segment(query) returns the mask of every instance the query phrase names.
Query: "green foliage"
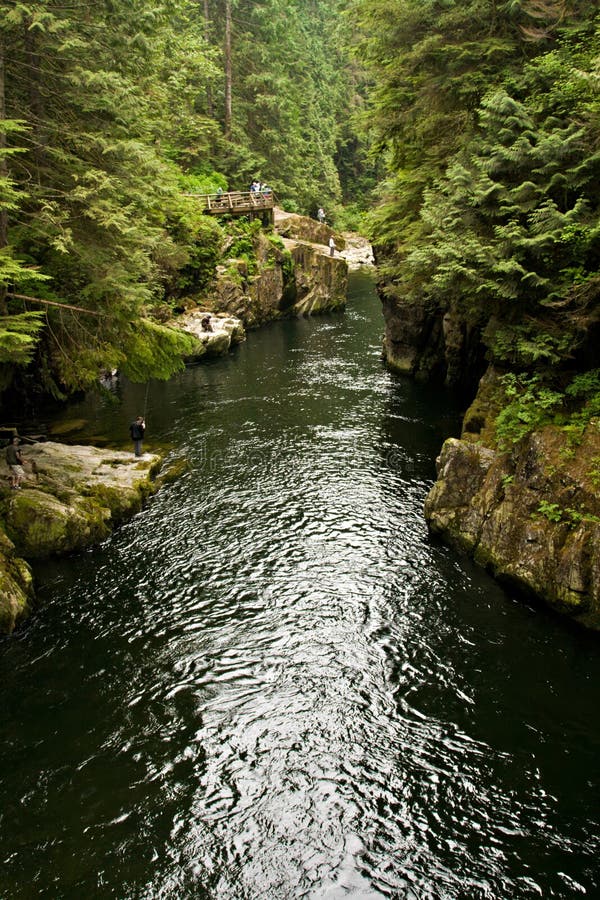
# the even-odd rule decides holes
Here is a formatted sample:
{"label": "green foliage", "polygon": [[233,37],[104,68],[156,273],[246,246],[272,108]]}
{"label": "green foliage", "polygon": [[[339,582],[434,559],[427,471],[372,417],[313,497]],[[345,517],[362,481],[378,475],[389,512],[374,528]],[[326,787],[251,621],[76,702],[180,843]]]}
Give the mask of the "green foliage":
{"label": "green foliage", "polygon": [[379,205],[370,219],[386,293],[400,303],[415,303],[442,311],[449,308],[480,328],[493,317],[495,327],[486,331],[494,358],[519,368],[536,368],[563,364],[572,351],[571,338],[554,316],[576,284],[586,287],[600,269],[600,178],[598,78],[600,51],[600,20],[596,4],[571,3],[560,12],[561,4],[518,2],[492,4],[484,0],[392,0],[356,0],[360,32],[358,50],[375,83],[363,121],[386,168],[378,189]]}
{"label": "green foliage", "polygon": [[573,432],[573,439],[576,440],[583,432],[592,419],[600,416],[600,369],[594,369],[577,375],[566,388],[565,392],[568,397],[574,399],[577,405],[571,412],[569,424]]}
{"label": "green foliage", "polygon": [[541,501],[537,509],[537,513],[551,522],[558,523],[561,521],[563,514],[561,507],[556,503],[551,503],[547,501]]}
{"label": "green foliage", "polygon": [[231,222],[228,230],[233,240],[227,252],[229,258],[241,260],[245,263],[248,276],[255,274],[257,270],[257,246],[258,236],[261,231],[261,224],[258,219],[251,221],[243,216]]}
{"label": "green foliage", "polygon": [[7,315],[0,317],[0,363],[9,363],[24,365],[31,361],[38,339],[40,332],[44,325],[44,317],[42,312],[26,312],[16,315]]}
{"label": "green foliage", "polygon": [[565,524],[570,528],[575,528],[584,523],[600,523],[600,518],[592,514],[583,512],[570,508],[563,508],[557,503],[553,503],[546,501],[541,501],[535,514],[531,514],[533,518],[540,516],[555,524]]}
{"label": "green foliage", "polygon": [[224,191],[228,189],[226,176],[219,172],[211,171],[206,173],[198,173],[190,172],[182,173],[179,179],[179,183],[183,191],[191,193],[204,194],[216,193],[219,188]]}
{"label": "green foliage", "polygon": [[194,337],[182,331],[160,325],[147,319],[141,319],[124,334],[126,344],[124,348],[125,358],[122,371],[133,382],[147,382],[151,377],[165,380],[184,368],[184,358],[192,353],[197,343]]}
{"label": "green foliage", "polygon": [[530,432],[551,422],[555,413],[561,406],[564,395],[544,385],[538,375],[531,375],[509,373],[502,377],[502,382],[508,403],[498,415],[496,422],[496,435],[500,448],[506,449],[523,438]]}
{"label": "green foliage", "polygon": [[600,489],[600,456],[596,456],[591,460],[592,464],[592,468],[586,473],[588,477],[596,489]]}
{"label": "green foliage", "polygon": [[600,395],[600,369],[594,369],[581,374],[577,375],[566,389],[566,394],[573,397],[580,398],[584,398],[586,401]]}
{"label": "green foliage", "polygon": [[[8,118],[0,132],[0,199],[8,215],[8,247],[0,249],[0,315],[4,314],[2,284],[42,299],[79,306],[84,313],[49,307],[35,362],[40,380],[57,396],[95,381],[99,370],[124,365],[130,323],[139,320],[148,307],[183,290],[204,288],[213,275],[222,235],[217,225],[195,214],[180,197],[185,177],[176,163],[211,174],[212,166],[204,159],[219,127],[206,115],[199,98],[209,79],[216,77],[215,51],[204,44],[204,27],[192,0],[113,0],[89,6],[41,0],[34,6],[19,4],[0,10],[6,76],[4,102]],[[14,320],[4,329],[3,350],[13,363],[27,363],[39,332],[32,317],[22,320],[22,331],[15,337]],[[159,377],[166,364],[159,354],[153,353]],[[139,358],[138,342],[131,340],[132,352]]]}
{"label": "green foliage", "polygon": [[[182,198],[182,200],[172,204],[167,217],[167,227],[173,244],[161,245],[155,249],[154,258],[159,268],[167,299],[180,296],[185,293],[199,293],[206,289],[214,278],[225,236],[222,228],[214,218],[203,214],[201,205],[192,198]],[[168,252],[174,245],[175,255]]]}
{"label": "green foliage", "polygon": [[529,322],[521,325],[502,326],[494,330],[489,328],[489,338],[494,358],[499,361],[509,363],[517,368],[534,365],[545,364],[553,365],[563,360],[569,355],[569,351],[573,344],[573,335],[569,333],[557,333],[553,334],[541,330],[537,323]]}
{"label": "green foliage", "polygon": [[285,248],[282,255],[282,269],[284,285],[292,284],[294,280],[295,268],[293,258],[291,252]]}

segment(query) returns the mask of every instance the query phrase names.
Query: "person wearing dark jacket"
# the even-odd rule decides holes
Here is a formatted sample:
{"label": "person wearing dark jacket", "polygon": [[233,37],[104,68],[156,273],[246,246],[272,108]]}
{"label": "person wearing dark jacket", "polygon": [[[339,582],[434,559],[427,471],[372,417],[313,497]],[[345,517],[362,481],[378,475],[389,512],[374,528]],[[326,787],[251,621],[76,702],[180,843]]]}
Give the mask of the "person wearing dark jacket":
{"label": "person wearing dark jacket", "polygon": [[134,422],[132,422],[129,428],[131,437],[134,443],[134,452],[136,457],[140,457],[142,454],[142,443],[145,432],[145,422],[143,416],[137,416]]}

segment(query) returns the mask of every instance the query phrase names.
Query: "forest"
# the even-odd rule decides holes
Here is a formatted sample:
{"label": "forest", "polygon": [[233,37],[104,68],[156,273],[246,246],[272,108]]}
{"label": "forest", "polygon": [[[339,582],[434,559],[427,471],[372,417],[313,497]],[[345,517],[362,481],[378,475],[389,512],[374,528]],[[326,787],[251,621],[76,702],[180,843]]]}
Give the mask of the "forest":
{"label": "forest", "polygon": [[[570,397],[583,398],[587,418],[598,411],[599,375],[579,346],[578,328],[565,323],[565,308],[579,308],[588,332],[598,290],[600,255],[600,17],[595,4],[573,0],[300,0],[161,0],[72,0],[4,1],[0,4],[0,192],[0,388],[16,383],[24,394],[39,391],[59,398],[94,383],[100,370],[118,368],[137,380],[168,376],[181,365],[186,337],[164,326],[156,310],[210,284],[223,240],[222,229],[190,204],[185,192],[245,188],[255,176],[269,182],[283,208],[311,215],[323,204],[338,225],[367,231],[377,250],[383,302],[458,309],[477,330],[487,356],[518,372],[517,407],[508,417],[507,437],[519,434],[521,420],[543,421]],[[555,384],[556,367],[569,373]]]}
{"label": "forest", "polygon": [[95,383],[99,372],[118,368],[133,379],[166,378],[180,366],[188,345],[184,335],[162,325],[165,311],[183,295],[198,292],[211,282],[224,238],[223,230],[186,197],[186,193],[246,189],[254,177],[270,184],[286,210],[313,213],[323,204],[332,216],[343,214],[344,202],[369,171],[361,141],[350,124],[364,87],[345,38],[349,27],[336,2],[233,2],[229,0],[102,0],[93,4],[80,0],[4,1],[0,4],[0,204],[0,390],[15,384],[22,397],[36,392],[60,398]]}
{"label": "forest", "polygon": [[[554,420],[579,432],[600,410],[600,371],[597,366],[600,247],[600,18],[597,5],[573,0],[467,0],[462,3],[407,0],[389,3],[360,3],[360,56],[369,73],[370,105],[362,120],[371,137],[371,151],[385,160],[386,175],[373,216],[373,236],[378,246],[383,300],[391,319],[413,306],[441,320],[448,312],[460,321],[476,352],[461,357],[456,373],[443,366],[436,375],[466,386],[472,398],[480,375],[490,363],[502,374],[495,437],[506,448],[534,428]],[[425,377],[439,361],[427,360],[427,347],[420,362]]]}

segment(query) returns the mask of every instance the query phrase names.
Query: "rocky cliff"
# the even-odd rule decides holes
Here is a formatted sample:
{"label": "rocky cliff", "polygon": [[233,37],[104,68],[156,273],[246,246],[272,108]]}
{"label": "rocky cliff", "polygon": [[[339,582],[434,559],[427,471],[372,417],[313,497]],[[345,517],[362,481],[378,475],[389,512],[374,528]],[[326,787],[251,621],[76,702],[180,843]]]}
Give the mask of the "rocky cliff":
{"label": "rocky cliff", "polygon": [[[474,398],[464,417],[461,440],[447,440],[437,461],[438,478],[424,505],[430,530],[475,559],[501,581],[592,628],[600,629],[600,419],[588,415],[583,426],[579,407],[565,394],[573,377],[597,365],[597,345],[600,311],[598,284],[591,283],[560,304],[544,311],[545,320],[501,324],[492,316],[476,318],[452,302],[444,309],[423,304],[406,304],[390,289],[382,291],[386,327],[384,355],[392,368],[417,378],[436,378]],[[515,396],[531,394],[530,403],[515,410],[512,436],[506,441],[499,440],[498,423],[509,402],[504,385],[511,372],[519,372],[514,383]],[[536,362],[532,354],[547,352],[551,362]],[[544,412],[544,404],[554,404],[555,414]]]}
{"label": "rocky cliff", "polygon": [[467,391],[472,390],[485,369],[485,348],[482,343],[482,322],[473,318],[469,318],[451,306],[443,308],[424,300],[420,303],[407,303],[393,291],[380,285],[385,326],[384,343],[384,358],[393,370],[422,381],[434,379],[444,382],[447,386]]}
{"label": "rocky cliff", "polygon": [[589,423],[577,448],[570,447],[564,433],[557,427],[549,426],[530,434],[509,452],[499,452],[472,441],[451,439],[445,443],[437,463],[438,479],[426,500],[425,513],[431,530],[459,549],[468,553],[502,582],[533,598],[542,600],[557,610],[592,628],[600,629],[600,501],[598,494],[600,451],[600,419]]}
{"label": "rocky cliff", "polygon": [[[304,216],[288,216],[277,211],[275,222],[276,231],[287,235],[292,231],[297,237],[270,237],[260,231],[253,239],[254,259],[227,257],[217,269],[216,282],[200,301],[201,305],[212,312],[236,317],[249,329],[283,317],[318,314],[342,309],[346,302],[348,265],[338,252],[331,257],[327,244],[333,232],[328,228]],[[336,246],[343,247],[345,242],[341,235],[335,235]]]}

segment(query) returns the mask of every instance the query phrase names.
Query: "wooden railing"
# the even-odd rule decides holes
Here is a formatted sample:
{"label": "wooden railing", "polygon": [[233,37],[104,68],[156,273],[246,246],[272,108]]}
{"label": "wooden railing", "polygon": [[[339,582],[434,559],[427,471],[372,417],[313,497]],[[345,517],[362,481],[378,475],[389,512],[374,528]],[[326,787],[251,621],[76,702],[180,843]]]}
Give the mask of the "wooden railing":
{"label": "wooden railing", "polygon": [[186,194],[186,196],[194,197],[203,203],[205,211],[214,215],[224,214],[243,215],[248,213],[261,212],[265,210],[272,210],[274,206],[274,196],[272,191],[246,192],[239,191],[235,192],[228,192],[208,194]]}

